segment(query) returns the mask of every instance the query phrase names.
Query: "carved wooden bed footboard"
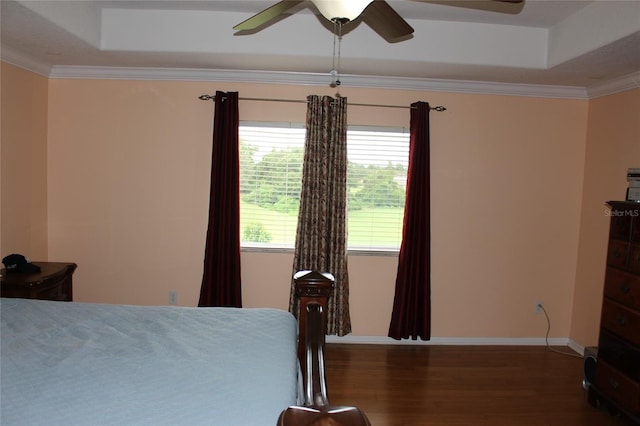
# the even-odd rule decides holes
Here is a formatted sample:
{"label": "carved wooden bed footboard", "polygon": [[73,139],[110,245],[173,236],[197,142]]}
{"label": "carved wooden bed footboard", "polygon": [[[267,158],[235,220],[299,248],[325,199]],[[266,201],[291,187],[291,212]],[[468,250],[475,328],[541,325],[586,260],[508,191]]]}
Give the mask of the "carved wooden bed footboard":
{"label": "carved wooden bed footboard", "polygon": [[300,406],[292,406],[283,411],[278,421],[278,426],[319,426],[324,425],[369,426],[370,422],[362,411],[355,407],[347,406],[334,406],[330,404],[327,390],[324,357],[324,351],[327,316],[326,317],[328,299],[334,286],[334,279],[331,274],[312,271],[300,271],[294,275],[295,293],[299,303],[299,313],[298,318],[299,328],[298,355],[304,379],[304,403]]}

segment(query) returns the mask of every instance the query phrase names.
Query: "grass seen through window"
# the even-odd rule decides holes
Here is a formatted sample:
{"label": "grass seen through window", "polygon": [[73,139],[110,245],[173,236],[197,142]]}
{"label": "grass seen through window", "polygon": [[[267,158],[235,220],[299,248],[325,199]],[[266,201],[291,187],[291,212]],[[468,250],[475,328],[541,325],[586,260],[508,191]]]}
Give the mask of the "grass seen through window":
{"label": "grass seen through window", "polygon": [[[303,127],[277,123],[243,124],[240,129],[241,243],[243,247],[259,247],[292,248],[295,242],[304,150],[305,131]],[[348,132],[348,248],[370,250],[396,250],[400,247],[404,206],[409,137],[408,133],[394,129],[350,128]]]}

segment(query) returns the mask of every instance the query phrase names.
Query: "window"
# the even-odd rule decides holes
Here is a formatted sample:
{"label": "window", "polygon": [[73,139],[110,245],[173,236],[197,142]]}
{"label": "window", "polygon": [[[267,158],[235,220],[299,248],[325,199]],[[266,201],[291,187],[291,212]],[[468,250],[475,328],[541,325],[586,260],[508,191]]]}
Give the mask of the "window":
{"label": "window", "polygon": [[[304,150],[305,130],[304,125],[286,123],[252,123],[242,122],[240,128],[241,246],[249,247],[293,248],[295,243]],[[398,251],[401,240],[409,145],[409,132],[403,129],[350,126],[347,133],[348,147],[348,250]]]}

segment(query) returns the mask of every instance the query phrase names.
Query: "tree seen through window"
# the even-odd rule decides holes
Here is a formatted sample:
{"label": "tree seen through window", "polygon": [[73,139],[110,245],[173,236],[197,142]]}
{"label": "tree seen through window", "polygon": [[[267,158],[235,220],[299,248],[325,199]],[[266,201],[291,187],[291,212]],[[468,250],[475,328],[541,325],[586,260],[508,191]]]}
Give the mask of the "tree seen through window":
{"label": "tree seen through window", "polygon": [[[265,247],[294,247],[304,152],[304,129],[299,127],[277,126],[241,125],[240,134],[241,245]],[[403,131],[367,130],[349,130],[347,134],[348,144],[348,249],[396,250],[400,247],[408,156],[408,134]]]}

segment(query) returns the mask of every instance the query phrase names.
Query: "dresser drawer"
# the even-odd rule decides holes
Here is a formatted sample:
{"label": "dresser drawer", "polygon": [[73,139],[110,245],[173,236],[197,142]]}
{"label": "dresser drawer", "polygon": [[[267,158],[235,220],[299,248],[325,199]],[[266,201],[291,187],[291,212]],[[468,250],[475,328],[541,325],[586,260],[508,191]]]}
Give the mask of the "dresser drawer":
{"label": "dresser drawer", "polygon": [[607,268],[605,279],[604,291],[604,295],[614,300],[637,310],[640,310],[640,276],[631,274],[614,268]]}
{"label": "dresser drawer", "polygon": [[640,313],[632,310],[624,306],[605,298],[603,302],[601,321],[602,327],[635,345],[640,345]]}
{"label": "dresser drawer", "polygon": [[596,365],[595,381],[594,386],[607,397],[616,402],[621,406],[635,415],[640,413],[640,384],[628,378],[605,362],[599,359]]}
{"label": "dresser drawer", "polygon": [[629,242],[620,240],[610,239],[607,254],[607,265],[619,268],[623,268],[626,266],[629,249]]}
{"label": "dresser drawer", "polygon": [[613,209],[611,213],[610,230],[610,237],[619,239],[628,240],[630,236],[631,230],[632,217],[628,214],[626,209]]}
{"label": "dresser drawer", "polygon": [[631,247],[628,263],[628,269],[636,274],[640,274],[640,244],[632,244]]}
{"label": "dresser drawer", "polygon": [[603,360],[634,380],[640,382],[640,347],[636,347],[601,328],[598,346],[598,361]]}

